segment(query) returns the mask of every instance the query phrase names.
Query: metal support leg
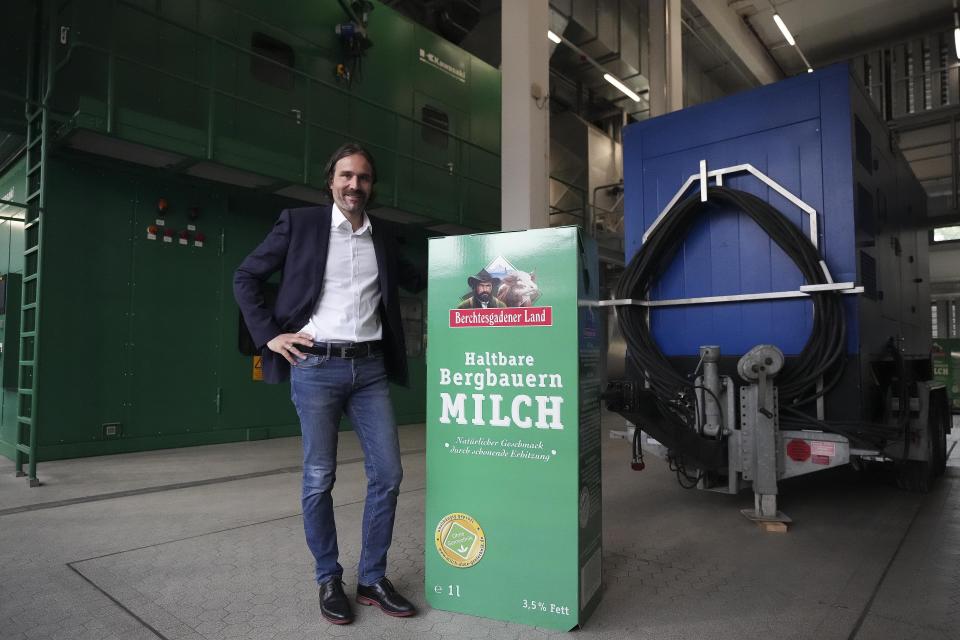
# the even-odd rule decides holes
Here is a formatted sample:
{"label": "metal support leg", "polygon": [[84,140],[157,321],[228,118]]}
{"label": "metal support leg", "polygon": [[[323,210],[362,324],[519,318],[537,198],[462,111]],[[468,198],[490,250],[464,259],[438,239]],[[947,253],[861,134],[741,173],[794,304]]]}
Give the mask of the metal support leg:
{"label": "metal support leg", "polygon": [[789,518],[777,509],[778,452],[780,448],[779,427],[779,412],[777,392],[772,380],[782,367],[784,360],[782,353],[771,345],[760,345],[744,356],[738,364],[738,372],[750,384],[741,388],[741,445],[744,478],[752,481],[754,492],[754,509],[742,510],[743,515],[752,520],[762,522],[791,522]]}

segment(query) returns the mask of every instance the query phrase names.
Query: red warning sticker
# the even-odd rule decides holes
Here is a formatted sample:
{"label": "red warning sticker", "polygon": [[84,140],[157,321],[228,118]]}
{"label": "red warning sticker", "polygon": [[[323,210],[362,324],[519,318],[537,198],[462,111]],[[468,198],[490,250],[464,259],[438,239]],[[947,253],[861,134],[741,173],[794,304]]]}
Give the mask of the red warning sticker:
{"label": "red warning sticker", "polygon": [[830,457],[823,455],[813,455],[810,461],[814,464],[823,465],[830,465]]}

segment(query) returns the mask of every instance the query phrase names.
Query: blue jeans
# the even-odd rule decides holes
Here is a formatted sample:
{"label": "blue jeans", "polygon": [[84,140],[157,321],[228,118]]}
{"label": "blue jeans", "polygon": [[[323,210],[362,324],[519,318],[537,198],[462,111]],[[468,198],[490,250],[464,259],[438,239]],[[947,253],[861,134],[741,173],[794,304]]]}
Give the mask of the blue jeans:
{"label": "blue jeans", "polygon": [[301,422],[303,454],[302,504],[307,545],[315,558],[317,583],[342,575],[343,569],[338,560],[337,537],[331,491],[335,481],[338,428],[341,417],[346,412],[361,443],[368,482],[362,525],[362,542],[358,573],[358,583],[369,586],[385,575],[388,549],[391,543],[397,498],[402,477],[398,437],[382,355],[353,359],[308,355],[306,359],[291,368],[291,396]]}

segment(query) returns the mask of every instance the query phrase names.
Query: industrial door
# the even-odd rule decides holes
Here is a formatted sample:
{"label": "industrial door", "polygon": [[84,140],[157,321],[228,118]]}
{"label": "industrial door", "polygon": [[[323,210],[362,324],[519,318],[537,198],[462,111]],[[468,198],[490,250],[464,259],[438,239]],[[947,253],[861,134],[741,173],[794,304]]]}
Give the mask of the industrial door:
{"label": "industrial door", "polygon": [[[299,423],[289,397],[289,385],[268,385],[260,379],[261,370],[256,367],[257,359],[248,344],[242,351],[240,312],[232,294],[232,282],[235,269],[251,250],[261,242],[273,226],[280,212],[278,205],[258,202],[248,199],[234,199],[230,203],[223,241],[223,258],[218,276],[223,294],[220,300],[219,319],[224,343],[220,351],[218,364],[219,424],[223,428],[245,428],[247,440],[299,434]],[[279,272],[272,280],[279,283]]]}
{"label": "industrial door", "polygon": [[220,299],[225,293],[219,279],[219,250],[224,198],[212,190],[168,182],[164,184],[146,180],[135,205],[130,304],[130,342],[127,356],[130,365],[128,430],[124,437],[148,437],[167,440],[167,447],[190,443],[191,434],[209,431],[217,417],[217,354],[220,338],[216,319],[220,313]]}

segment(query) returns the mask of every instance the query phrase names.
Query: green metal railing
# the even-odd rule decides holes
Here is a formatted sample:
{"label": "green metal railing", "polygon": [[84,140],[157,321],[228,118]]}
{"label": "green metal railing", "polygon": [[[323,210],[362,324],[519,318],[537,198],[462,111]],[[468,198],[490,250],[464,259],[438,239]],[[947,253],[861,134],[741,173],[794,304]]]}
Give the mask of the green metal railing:
{"label": "green metal railing", "polygon": [[[216,143],[221,127],[217,120],[217,105],[219,100],[231,101],[304,127],[299,149],[301,174],[298,180],[292,180],[287,176],[274,176],[287,183],[320,186],[312,180],[313,142],[310,137],[313,131],[344,137],[343,129],[313,118],[319,111],[313,101],[314,90],[319,88],[346,101],[349,111],[360,105],[392,121],[397,136],[391,145],[381,140],[360,139],[380,157],[377,151],[392,156],[396,168],[405,162],[435,170],[454,179],[458,193],[463,193],[465,185],[472,184],[499,191],[499,181],[487,181],[460,170],[465,165],[469,165],[468,156],[482,158],[484,162],[499,165],[499,153],[475,143],[457,134],[393,110],[375,101],[357,95],[336,84],[290,67],[211,34],[207,34],[123,0],[114,0],[113,6],[131,10],[189,35],[205,45],[210,64],[205,80],[187,76],[116,51],[115,38],[111,36],[107,47],[84,41],[71,34],[65,56],[54,68],[54,73],[69,72],[69,66],[79,50],[88,51],[106,57],[105,134],[117,134],[117,63],[133,65],[138,69],[175,81],[206,94],[205,143],[205,160],[217,160]],[[298,79],[297,101],[284,109],[224,89],[216,76],[217,55],[222,50],[270,65]],[[422,130],[430,130],[445,137],[453,147],[445,157],[446,162],[438,162],[407,150],[401,138],[405,132],[412,140]],[[392,204],[397,207],[399,181],[394,179]],[[463,198],[459,198],[460,207],[459,218],[463,219]],[[271,28],[277,28],[270,23],[259,21]],[[286,154],[289,150],[282,149],[280,153]]]}

